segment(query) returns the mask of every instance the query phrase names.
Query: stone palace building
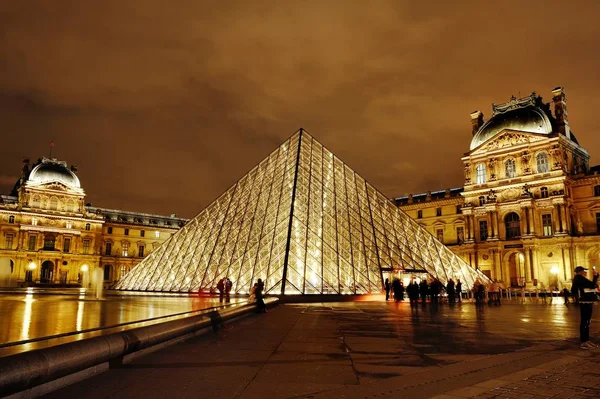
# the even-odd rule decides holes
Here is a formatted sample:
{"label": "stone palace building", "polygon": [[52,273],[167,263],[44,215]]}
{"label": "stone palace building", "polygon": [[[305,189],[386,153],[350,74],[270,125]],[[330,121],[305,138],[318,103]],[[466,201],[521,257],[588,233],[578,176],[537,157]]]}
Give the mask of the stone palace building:
{"label": "stone palace building", "polygon": [[56,159],[42,158],[33,164],[24,159],[21,176],[10,195],[1,195],[0,200],[0,259],[8,259],[11,269],[10,282],[11,286],[80,286],[89,281],[95,269],[101,266],[105,286],[109,286],[127,273],[135,265],[187,222],[175,215],[163,216],[94,207],[85,203],[85,193],[76,174],[76,168]]}
{"label": "stone palace building", "polygon": [[512,98],[504,104],[493,104],[491,118],[486,121],[481,111],[471,113],[472,138],[469,150],[462,158],[464,169],[464,187],[395,198],[395,203],[471,265],[506,286],[551,289],[569,287],[575,265],[600,268],[600,166],[589,167],[589,153],[580,145],[569,124],[565,91],[560,86],[552,91],[552,103],[544,103],[541,97],[534,93],[524,98]]}

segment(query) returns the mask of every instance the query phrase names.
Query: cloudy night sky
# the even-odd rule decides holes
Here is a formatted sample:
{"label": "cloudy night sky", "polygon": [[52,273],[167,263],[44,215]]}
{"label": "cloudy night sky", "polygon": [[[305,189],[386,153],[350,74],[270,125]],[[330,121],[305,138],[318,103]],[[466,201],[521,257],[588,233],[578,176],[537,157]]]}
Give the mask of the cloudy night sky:
{"label": "cloudy night sky", "polygon": [[600,2],[596,1],[349,1],[132,1],[3,1],[0,7],[0,118],[2,122],[0,154],[0,192],[8,194],[20,174],[22,158],[48,156],[50,140],[56,142],[53,155],[76,166],[88,199],[94,206],[193,217],[301,126],[389,197],[463,185],[461,157],[468,150],[471,137],[470,111],[481,110],[489,118],[492,104],[535,91],[548,102],[554,86],[566,87],[571,128],[596,163],[600,163],[600,81],[598,75],[600,68]]}

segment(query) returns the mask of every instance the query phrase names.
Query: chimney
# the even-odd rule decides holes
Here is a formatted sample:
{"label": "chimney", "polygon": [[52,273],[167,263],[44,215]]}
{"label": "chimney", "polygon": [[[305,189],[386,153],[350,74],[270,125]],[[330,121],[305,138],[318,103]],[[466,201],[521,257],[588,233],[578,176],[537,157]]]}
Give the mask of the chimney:
{"label": "chimney", "polygon": [[470,114],[471,118],[472,126],[472,135],[474,136],[481,127],[485,122],[483,113],[480,111],[475,111]]}
{"label": "chimney", "polygon": [[554,114],[558,127],[559,132],[564,135],[569,139],[571,139],[570,133],[570,129],[568,121],[568,116],[566,100],[566,93],[562,87],[558,87],[554,89],[553,88],[552,92],[554,107]]}

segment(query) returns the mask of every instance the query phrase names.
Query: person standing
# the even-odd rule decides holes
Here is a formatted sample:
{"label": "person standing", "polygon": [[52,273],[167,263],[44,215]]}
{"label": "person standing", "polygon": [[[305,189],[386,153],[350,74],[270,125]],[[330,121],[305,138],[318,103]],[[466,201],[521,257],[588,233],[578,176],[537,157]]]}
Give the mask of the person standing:
{"label": "person standing", "polygon": [[386,296],[385,300],[387,301],[389,300],[390,286],[389,280],[387,277],[385,280],[385,288]]}
{"label": "person standing", "polygon": [[593,309],[593,304],[597,299],[597,290],[598,272],[594,269],[593,276],[593,280],[590,281],[586,276],[587,269],[581,266],[578,266],[574,269],[576,274],[573,279],[572,291],[576,293],[579,299],[580,315],[580,349],[592,349],[598,346],[590,341],[589,331]]}
{"label": "person standing", "polygon": [[403,282],[401,281],[399,281],[399,299],[400,301],[404,301],[405,288]]}
{"label": "person standing", "polygon": [[421,298],[422,303],[424,304],[426,301],[427,296],[428,292],[428,284],[426,279],[422,279],[419,285],[419,291]]}
{"label": "person standing", "polygon": [[462,284],[460,280],[461,279],[457,279],[456,286],[456,294],[458,298],[458,302],[462,302]]}
{"label": "person standing", "polygon": [[230,293],[232,289],[232,281],[228,278],[226,278],[225,285],[225,294],[226,302],[230,302]]}
{"label": "person standing", "polygon": [[257,285],[257,286],[254,293],[256,298],[257,310],[258,313],[266,313],[267,311],[266,305],[264,301],[263,293],[264,289],[264,284],[262,280],[258,278]]}
{"label": "person standing", "polygon": [[393,294],[394,298],[395,301],[398,302],[400,297],[400,289],[399,291],[400,286],[400,282],[398,278],[395,278],[392,283],[391,286],[391,290]]}
{"label": "person standing", "polygon": [[219,299],[221,303],[223,300],[224,290],[225,288],[224,279],[220,279],[217,284],[217,289],[219,292]]}
{"label": "person standing", "polygon": [[456,293],[455,288],[455,284],[453,280],[454,279],[449,279],[447,283],[446,291],[447,291],[448,298],[448,302],[451,303],[455,303],[455,295]]}
{"label": "person standing", "polygon": [[406,290],[411,305],[416,304],[417,304],[419,295],[419,287],[416,282],[416,281],[412,280],[407,287]]}

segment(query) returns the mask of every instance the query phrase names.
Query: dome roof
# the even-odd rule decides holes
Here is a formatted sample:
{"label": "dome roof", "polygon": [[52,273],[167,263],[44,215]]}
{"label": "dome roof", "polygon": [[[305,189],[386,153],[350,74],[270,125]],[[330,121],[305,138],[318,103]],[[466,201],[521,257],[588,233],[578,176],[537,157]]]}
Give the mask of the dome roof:
{"label": "dome roof", "polygon": [[72,188],[81,188],[79,180],[75,173],[68,168],[66,162],[62,162],[45,158],[41,162],[32,169],[29,175],[28,180],[29,183],[38,184],[42,184],[56,182],[61,183]]}
{"label": "dome roof", "polygon": [[530,106],[519,108],[495,114],[491,119],[484,123],[473,137],[470,147],[470,151],[474,149],[506,129],[534,133],[549,134],[553,132],[552,124],[546,112],[537,106]]}

